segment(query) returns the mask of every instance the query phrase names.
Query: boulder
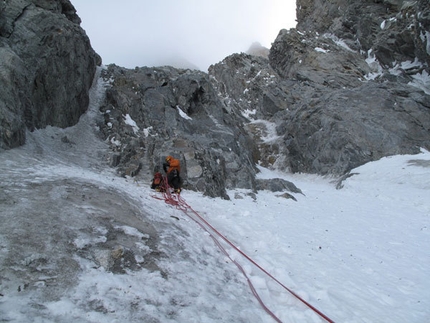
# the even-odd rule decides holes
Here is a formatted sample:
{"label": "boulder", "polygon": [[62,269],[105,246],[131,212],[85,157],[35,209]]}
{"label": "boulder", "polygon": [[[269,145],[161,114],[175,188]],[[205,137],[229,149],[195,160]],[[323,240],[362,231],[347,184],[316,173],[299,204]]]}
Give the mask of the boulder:
{"label": "boulder", "polygon": [[0,148],[7,149],[22,145],[25,141],[25,131],[43,128],[49,125],[61,127],[66,127],[76,124],[82,113],[86,111],[89,102],[88,91],[91,86],[97,64],[101,64],[101,59],[94,51],[84,30],[79,26],[80,20],[72,4],[67,0],[50,1],[34,0],[19,0],[15,1],[2,2],[0,9],[0,52],[2,63],[0,67],[0,77],[4,85],[0,90]]}

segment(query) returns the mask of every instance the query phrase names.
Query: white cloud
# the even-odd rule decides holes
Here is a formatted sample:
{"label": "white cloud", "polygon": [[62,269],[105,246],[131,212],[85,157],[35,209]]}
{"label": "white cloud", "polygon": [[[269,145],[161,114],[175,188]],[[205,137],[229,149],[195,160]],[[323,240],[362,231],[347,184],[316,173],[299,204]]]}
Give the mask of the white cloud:
{"label": "white cloud", "polygon": [[178,64],[182,61],[188,61],[204,71],[211,64],[217,63],[232,53],[246,51],[252,43],[257,41],[269,48],[281,29],[295,27],[295,2],[290,0],[288,4],[281,0],[238,0],[234,1],[220,0],[201,1],[193,0],[184,0],[180,1],[170,0],[159,2],[144,0],[125,0],[120,3],[112,0],[99,1],[93,0],[74,0],[73,4],[82,20],[82,26],[86,31],[95,50],[102,56],[104,64],[114,63],[126,67]]}

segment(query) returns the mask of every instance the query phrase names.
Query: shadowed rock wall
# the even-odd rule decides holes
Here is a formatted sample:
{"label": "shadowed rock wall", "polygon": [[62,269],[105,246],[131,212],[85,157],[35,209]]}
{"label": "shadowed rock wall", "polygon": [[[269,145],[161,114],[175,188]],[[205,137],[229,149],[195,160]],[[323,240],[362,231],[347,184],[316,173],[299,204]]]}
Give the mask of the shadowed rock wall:
{"label": "shadowed rock wall", "polygon": [[37,128],[43,128],[49,125],[63,127],[71,126],[77,122],[81,114],[86,111],[89,102],[88,93],[95,71],[96,65],[101,63],[100,57],[95,53],[85,32],[79,25],[80,21],[72,4],[67,0],[48,1],[36,0],[21,0],[17,1],[2,1],[0,5],[0,80],[1,84],[0,91],[0,148],[6,149],[16,147],[25,143],[25,129],[33,130]]}

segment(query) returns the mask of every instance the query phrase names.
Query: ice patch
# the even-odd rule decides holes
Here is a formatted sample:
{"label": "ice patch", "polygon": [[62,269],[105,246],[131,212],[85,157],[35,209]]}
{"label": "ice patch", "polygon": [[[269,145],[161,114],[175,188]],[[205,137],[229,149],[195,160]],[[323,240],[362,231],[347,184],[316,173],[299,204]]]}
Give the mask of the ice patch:
{"label": "ice patch", "polygon": [[[393,63],[394,67],[387,70],[391,75],[399,76],[406,71],[410,73],[415,70],[419,70],[423,65],[416,57],[414,61],[406,61],[395,64]],[[429,75],[424,69],[421,73],[417,72],[417,73],[410,76],[415,80],[407,84],[418,88],[422,90],[427,94],[430,94],[430,80]],[[365,79],[369,80],[373,80],[382,75],[384,71],[377,60],[373,54],[370,49],[366,61],[369,66],[373,71],[365,76]]]}
{"label": "ice patch", "polygon": [[366,60],[366,62],[369,66],[371,68],[372,72],[366,75],[365,78],[365,79],[369,80],[373,80],[377,78],[378,76],[382,75],[383,71],[383,70],[372,51],[373,50],[369,50],[368,53]]}
{"label": "ice patch", "polygon": [[135,228],[128,226],[117,226],[114,228],[122,230],[126,235],[134,236],[140,239],[148,239],[149,237],[149,235],[147,234],[143,234],[138,230]]}
{"label": "ice patch", "polygon": [[357,52],[353,50],[343,41],[343,40],[332,34],[327,33],[323,35],[324,38],[331,39],[336,44],[341,47],[347,50],[353,52]]}
{"label": "ice patch", "polygon": [[281,137],[277,135],[276,128],[276,124],[268,121],[266,120],[256,120],[251,122],[251,124],[262,125],[264,126],[264,130],[262,130],[261,136],[261,140],[265,143],[269,143],[275,141]]}
{"label": "ice patch", "polygon": [[143,129],[144,136],[147,137],[149,136],[151,131],[153,128],[151,125],[150,127],[146,128]]}
{"label": "ice patch", "polygon": [[412,78],[415,80],[412,82],[407,83],[422,90],[427,94],[430,95],[430,77],[428,73],[424,70],[423,69],[422,73],[418,73],[412,76]]}
{"label": "ice patch", "polygon": [[119,146],[117,147],[121,146],[121,142],[119,140],[115,140],[116,137],[112,137],[110,140],[110,142],[114,145]]}
{"label": "ice patch", "polygon": [[132,128],[134,133],[137,134],[139,130],[139,128],[136,123],[130,116],[131,115],[127,114],[124,117],[124,119],[125,123],[131,126]]}
{"label": "ice patch", "polygon": [[314,50],[318,52],[327,53],[330,51],[328,50],[326,50],[322,48],[318,47],[317,46]]}
{"label": "ice patch", "polygon": [[181,117],[187,120],[192,120],[192,118],[187,115],[180,107],[178,104],[176,107]]}
{"label": "ice patch", "polygon": [[253,110],[247,109],[245,110],[243,110],[242,113],[243,116],[248,119],[253,119],[253,118],[255,115],[257,111],[256,109],[251,109]]}

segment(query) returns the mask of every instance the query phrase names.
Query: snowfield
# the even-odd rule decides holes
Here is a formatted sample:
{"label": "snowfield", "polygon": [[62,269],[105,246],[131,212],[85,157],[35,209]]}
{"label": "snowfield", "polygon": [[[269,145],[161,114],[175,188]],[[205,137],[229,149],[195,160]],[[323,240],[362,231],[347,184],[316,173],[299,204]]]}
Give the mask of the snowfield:
{"label": "snowfield", "polygon": [[[15,322],[185,322],[275,322],[253,295],[244,276],[232,260],[240,264],[267,308],[282,322],[325,322],[325,320],[233,248],[218,238],[230,257],[221,252],[211,235],[196,223],[190,210],[185,212],[154,197],[162,197],[149,188],[149,182],[119,177],[103,161],[108,146],[97,138],[94,122],[103,92],[103,83],[94,85],[89,111],[76,126],[67,129],[49,128],[28,134],[27,144],[23,147],[0,153],[0,247],[0,321]],[[304,194],[293,194],[297,201],[283,197],[281,193],[261,191],[256,194],[245,190],[228,191],[231,201],[206,197],[185,189],[181,195],[188,205],[234,245],[280,282],[333,321],[350,323],[369,322],[430,323],[430,152],[422,150],[420,154],[392,156],[357,167],[337,190],[338,180],[307,174],[278,173],[261,167],[260,178],[282,178],[293,182]],[[85,256],[86,250],[109,240],[109,224],[117,231],[135,241],[131,247],[141,250],[141,255],[135,254],[136,263],[145,263],[154,247],[149,242],[151,235],[142,230],[152,227],[157,235],[157,252],[161,255],[153,265],[155,270],[144,268],[117,273],[105,269],[106,254],[99,250],[92,258]],[[66,267],[47,277],[51,257],[60,257],[63,245],[76,269]],[[43,219],[44,223],[38,242],[45,245],[36,252],[28,241]],[[98,226],[92,222],[98,215],[107,219]],[[21,246],[12,245],[11,238],[20,235]],[[32,267],[33,262],[44,257],[47,261]],[[51,236],[58,235],[58,241],[47,243]],[[40,220],[31,216],[30,210],[41,216]],[[83,195],[79,201],[71,199],[78,194]],[[67,283],[59,282],[63,274]]]}

